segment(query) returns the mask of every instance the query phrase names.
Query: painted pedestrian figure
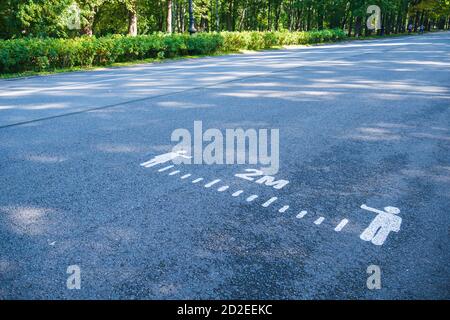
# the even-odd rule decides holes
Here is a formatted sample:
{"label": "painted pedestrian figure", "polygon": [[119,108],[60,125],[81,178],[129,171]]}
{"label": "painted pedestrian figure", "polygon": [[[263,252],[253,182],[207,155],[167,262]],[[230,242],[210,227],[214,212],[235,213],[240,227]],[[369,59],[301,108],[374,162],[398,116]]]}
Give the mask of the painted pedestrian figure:
{"label": "painted pedestrian figure", "polygon": [[401,212],[399,208],[389,206],[384,208],[384,211],[369,207],[364,204],[361,207],[361,208],[378,214],[368,227],[364,230],[360,236],[361,239],[365,241],[371,241],[375,245],[379,246],[383,244],[387,238],[390,232],[399,232],[402,221],[402,218],[396,215]]}
{"label": "painted pedestrian figure", "polygon": [[156,165],[164,163],[175,159],[181,157],[187,159],[193,158],[185,155],[186,151],[180,150],[181,151],[174,152],[170,152],[156,156],[148,161],[141,163],[141,166],[148,167],[152,167]]}

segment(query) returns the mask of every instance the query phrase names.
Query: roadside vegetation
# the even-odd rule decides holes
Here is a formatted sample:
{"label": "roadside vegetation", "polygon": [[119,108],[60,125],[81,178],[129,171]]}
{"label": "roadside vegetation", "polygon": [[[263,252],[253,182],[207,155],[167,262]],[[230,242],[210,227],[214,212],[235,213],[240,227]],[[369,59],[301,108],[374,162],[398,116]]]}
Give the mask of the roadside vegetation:
{"label": "roadside vegetation", "polygon": [[[385,0],[381,1],[357,0],[266,0],[92,0],[1,0],[0,5],[0,78],[24,75],[88,69],[97,67],[126,64],[138,61],[149,62],[188,57],[223,54],[245,50],[258,50],[290,45],[308,45],[333,42],[351,38],[366,39],[374,37],[417,33],[421,26],[424,32],[450,28],[450,0]],[[374,4],[380,7],[379,28],[374,32],[367,27],[367,7]],[[188,13],[192,7],[192,16]],[[190,36],[188,31],[195,34]]]}
{"label": "roadside vegetation", "polygon": [[70,39],[32,38],[15,39],[0,41],[0,73],[15,73],[27,71],[45,71],[78,67],[86,67],[110,65],[117,62],[123,62],[147,59],[158,59],[197,55],[207,55],[221,53],[236,52],[240,50],[257,50],[286,45],[311,44],[336,41],[345,39],[346,35],[341,29],[304,32],[238,32],[204,33],[193,36],[186,34],[164,34],[142,35],[134,37],[117,35],[102,37],[82,37]]}

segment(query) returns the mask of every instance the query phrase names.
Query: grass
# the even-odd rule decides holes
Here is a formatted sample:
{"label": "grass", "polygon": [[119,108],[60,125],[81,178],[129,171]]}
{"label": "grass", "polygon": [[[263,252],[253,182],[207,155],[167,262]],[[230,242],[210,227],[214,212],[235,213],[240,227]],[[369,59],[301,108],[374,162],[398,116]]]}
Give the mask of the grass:
{"label": "grass", "polygon": [[[407,34],[409,33],[394,33],[387,35],[386,34],[382,36],[380,35],[376,35],[353,37],[349,37],[339,42],[346,42],[362,40],[372,40],[379,39],[392,38],[406,36],[417,36],[420,34],[412,32],[414,33]],[[317,46],[331,44],[335,42],[322,42],[324,43],[313,44],[309,44],[305,46]],[[434,31],[424,32],[424,34],[441,31],[443,30],[438,30]]]}
{"label": "grass", "polygon": [[[0,79],[4,79],[25,78],[30,77],[51,75],[55,74],[73,72],[88,71],[103,70],[101,69],[123,67],[149,63],[164,63],[164,62],[199,58],[213,56],[221,56],[231,54],[248,52],[252,52],[252,50],[242,50],[238,52],[220,52],[212,54],[179,56],[172,58],[152,58],[123,62],[119,62],[104,66],[79,67],[63,68],[45,71],[29,71],[16,73],[0,74]],[[376,35],[356,37],[350,37],[340,41],[340,42],[347,41],[363,40],[380,39],[394,37],[419,35],[416,33],[409,34],[405,33],[399,33],[397,34],[392,34],[380,36],[381,35]],[[305,45],[308,46],[313,46],[324,45],[337,42],[324,42],[324,43]],[[268,50],[277,50],[287,46],[275,46]],[[263,51],[268,49],[258,50]]]}
{"label": "grass", "polygon": [[42,71],[28,71],[16,73],[0,74],[0,79],[7,79],[22,78],[40,76],[52,75],[62,73],[100,70],[110,68],[116,68],[121,67],[132,66],[141,64],[154,63],[162,63],[167,62],[187,59],[191,59],[214,56],[220,56],[230,54],[230,52],[225,53],[217,53],[205,55],[193,55],[179,56],[171,58],[151,58],[145,59],[135,60],[124,62],[118,62],[104,66],[79,67],[64,68],[60,68],[52,70]]}

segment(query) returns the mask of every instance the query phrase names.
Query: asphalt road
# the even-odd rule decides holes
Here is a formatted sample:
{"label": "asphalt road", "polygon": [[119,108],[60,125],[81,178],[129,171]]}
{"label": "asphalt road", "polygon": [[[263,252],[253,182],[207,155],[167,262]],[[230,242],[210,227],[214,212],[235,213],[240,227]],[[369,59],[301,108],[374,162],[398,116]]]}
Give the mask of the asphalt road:
{"label": "asphalt road", "polygon": [[[0,299],[88,298],[161,299],[323,299],[450,298],[450,32],[252,53],[21,79],[0,81]],[[158,172],[164,165],[145,168],[139,164],[172,149],[171,132],[179,127],[192,130],[195,119],[203,121],[203,128],[278,128],[280,132],[280,169],[275,178],[288,180],[290,184],[279,190],[234,176],[253,165],[178,165],[179,174],[172,169]],[[390,233],[382,246],[359,238],[378,214],[361,208],[362,204],[381,210],[389,205],[400,208],[401,230]],[[81,268],[81,290],[66,289],[67,269],[72,264]],[[381,272],[381,289],[369,290],[366,284],[369,265],[379,265]],[[222,180],[209,189],[203,186],[214,179]],[[273,196],[278,199],[265,208],[262,203]],[[348,223],[339,231],[334,230],[345,218]],[[216,190],[225,184],[230,188],[222,192]],[[247,202],[249,194],[259,197]],[[235,190],[244,192],[233,198]]]}

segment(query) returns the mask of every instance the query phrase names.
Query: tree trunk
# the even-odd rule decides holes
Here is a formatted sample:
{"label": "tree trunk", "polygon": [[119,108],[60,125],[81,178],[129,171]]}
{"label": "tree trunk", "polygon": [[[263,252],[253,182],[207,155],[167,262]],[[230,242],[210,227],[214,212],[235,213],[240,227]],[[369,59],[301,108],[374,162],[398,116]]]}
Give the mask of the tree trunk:
{"label": "tree trunk", "polygon": [[129,18],[128,23],[129,21],[128,28],[128,35],[133,37],[137,35],[137,17],[136,2],[133,2],[132,6],[134,6],[132,8],[128,10],[129,16]]}
{"label": "tree trunk", "polygon": [[216,0],[215,5],[216,24],[216,31],[218,32],[220,31],[220,27],[219,12],[219,0]]}
{"label": "tree trunk", "polygon": [[416,11],[416,13],[414,23],[414,32],[417,32],[418,30],[420,16],[418,11]]}
{"label": "tree trunk", "polygon": [[361,31],[362,17],[358,16],[356,17],[355,26],[355,36],[357,37],[361,36]]}
{"label": "tree trunk", "polygon": [[232,18],[233,12],[233,1],[231,0],[229,1],[229,5],[227,19],[227,30],[229,31],[233,31],[232,22],[233,16]]}
{"label": "tree trunk", "polygon": [[85,35],[92,36],[93,34],[92,25],[88,24],[83,27],[82,32]]}
{"label": "tree trunk", "polygon": [[95,19],[96,13],[97,13],[97,9],[95,6],[90,13],[89,17],[86,19],[88,20],[87,24],[82,27],[82,34],[90,36],[94,35],[93,34],[93,27]]}
{"label": "tree trunk", "polygon": [[309,31],[311,27],[311,9],[309,6],[307,9],[307,16],[306,27],[306,31]]}
{"label": "tree trunk", "polygon": [[172,0],[167,0],[167,31],[168,33],[172,33],[173,32],[172,25]]}
{"label": "tree trunk", "polygon": [[323,1],[319,6],[319,7],[317,11],[317,27],[319,30],[323,30],[324,24],[324,8]]}
{"label": "tree trunk", "polygon": [[275,31],[278,31],[279,27],[279,21],[281,13],[281,2],[277,2],[276,4],[275,13]]}
{"label": "tree trunk", "polygon": [[348,37],[351,37],[352,35],[352,33],[354,18],[352,13],[349,18],[348,27]]}

